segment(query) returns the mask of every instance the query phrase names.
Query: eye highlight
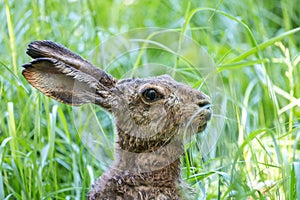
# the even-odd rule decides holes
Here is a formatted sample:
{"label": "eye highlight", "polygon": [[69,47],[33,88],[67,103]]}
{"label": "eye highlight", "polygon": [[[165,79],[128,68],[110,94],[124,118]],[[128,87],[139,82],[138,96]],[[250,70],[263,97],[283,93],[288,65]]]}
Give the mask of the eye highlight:
{"label": "eye highlight", "polygon": [[152,88],[148,88],[150,89],[147,89],[142,92],[142,96],[146,101],[151,102],[155,101],[161,98],[163,96],[154,89]]}

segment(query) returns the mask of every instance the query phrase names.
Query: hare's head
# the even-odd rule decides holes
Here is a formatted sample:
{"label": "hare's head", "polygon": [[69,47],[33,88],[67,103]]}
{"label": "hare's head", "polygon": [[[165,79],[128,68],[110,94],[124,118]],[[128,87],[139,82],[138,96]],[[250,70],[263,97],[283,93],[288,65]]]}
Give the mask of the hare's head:
{"label": "hare's head", "polygon": [[[121,133],[123,133],[135,141],[147,141],[159,146],[164,144],[174,137],[184,133],[190,134],[203,131],[211,115],[210,106],[209,108],[210,101],[208,97],[202,93],[190,87],[177,82],[167,75],[142,79],[127,79],[117,82],[113,94],[115,101],[112,111],[117,119],[117,127]],[[131,151],[138,151],[139,147],[135,146]],[[125,146],[133,146],[127,144]],[[141,144],[139,142],[135,145]]]}
{"label": "hare's head", "polygon": [[23,75],[32,85],[48,96],[62,102],[73,105],[79,105],[87,103],[94,103],[101,106],[111,112],[116,118],[116,124],[119,134],[119,143],[121,147],[136,152],[146,152],[167,143],[174,137],[185,133],[190,134],[203,131],[211,115],[210,104],[210,98],[201,92],[183,84],[177,82],[167,75],[149,78],[137,79],[124,79],[119,81],[67,49],[61,45],[48,41],[37,41],[30,44],[27,53],[34,59],[31,63],[24,65]]}

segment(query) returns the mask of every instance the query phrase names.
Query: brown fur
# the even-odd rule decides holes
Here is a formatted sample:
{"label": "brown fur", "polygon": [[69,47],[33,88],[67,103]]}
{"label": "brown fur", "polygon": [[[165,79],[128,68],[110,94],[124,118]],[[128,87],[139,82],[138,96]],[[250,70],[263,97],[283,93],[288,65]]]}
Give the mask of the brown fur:
{"label": "brown fur", "polygon": [[116,128],[118,132],[118,137],[114,165],[94,183],[88,196],[89,200],[111,199],[142,200],[155,199],[159,200],[172,199],[183,199],[181,188],[180,171],[180,156],[183,152],[183,138],[204,130],[212,112],[209,107],[210,100],[206,95],[188,86],[177,82],[167,75],[149,78],[117,80],[111,76],[62,46],[51,41],[37,41],[30,44],[27,53],[34,59],[31,63],[24,65],[23,75],[29,83],[48,96],[62,102],[73,105],[79,105],[87,103],[94,103],[105,108],[116,117]]}

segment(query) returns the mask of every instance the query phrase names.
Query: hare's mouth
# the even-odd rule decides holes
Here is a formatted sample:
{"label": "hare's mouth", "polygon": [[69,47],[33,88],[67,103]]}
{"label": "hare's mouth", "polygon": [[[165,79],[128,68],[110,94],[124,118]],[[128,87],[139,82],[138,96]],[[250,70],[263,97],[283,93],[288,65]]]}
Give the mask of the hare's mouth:
{"label": "hare's mouth", "polygon": [[203,124],[198,126],[198,132],[201,132],[205,130],[207,126],[207,123],[205,123]]}
{"label": "hare's mouth", "polygon": [[198,132],[201,132],[205,130],[207,126],[208,121],[210,121],[211,117],[212,114],[210,110],[209,111],[207,110],[204,114],[204,119],[203,121],[205,122],[200,123],[198,126]]}

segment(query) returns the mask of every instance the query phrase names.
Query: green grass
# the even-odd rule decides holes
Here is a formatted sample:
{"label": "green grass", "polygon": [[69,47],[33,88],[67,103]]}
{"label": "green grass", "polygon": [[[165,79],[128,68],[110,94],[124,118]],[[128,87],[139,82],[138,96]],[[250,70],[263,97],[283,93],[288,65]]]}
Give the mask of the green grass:
{"label": "green grass", "polygon": [[[219,75],[222,79],[227,100],[226,116],[217,116],[225,119],[225,124],[217,144],[215,155],[201,159],[200,141],[192,141],[191,146],[182,160],[183,177],[199,192],[199,199],[300,199],[300,101],[300,24],[299,17],[298,0],[233,1],[189,1],[185,0],[159,1],[129,1],[102,1],[80,0],[26,1],[4,0],[0,4],[0,96],[0,199],[85,199],[92,181],[103,172],[112,158],[110,145],[104,146],[108,161],[99,161],[83,146],[80,135],[84,128],[84,123],[75,123],[72,108],[48,99],[31,87],[21,75],[21,65],[31,60],[25,53],[26,45],[34,40],[45,39],[57,41],[85,57],[90,57],[93,49],[111,37],[135,28],[156,27],[173,29],[190,37],[206,49],[216,65]],[[180,62],[174,61],[169,66],[189,84],[196,88],[202,84],[198,80],[202,77],[190,67],[182,67]],[[101,110],[93,114],[105,118],[95,122],[103,130],[107,141],[98,141],[103,144],[113,141],[111,119]],[[131,65],[113,66],[109,70],[115,77],[121,77],[123,73],[139,64],[133,60]],[[163,61],[164,57],[156,56]],[[144,61],[142,56],[140,62]]]}

